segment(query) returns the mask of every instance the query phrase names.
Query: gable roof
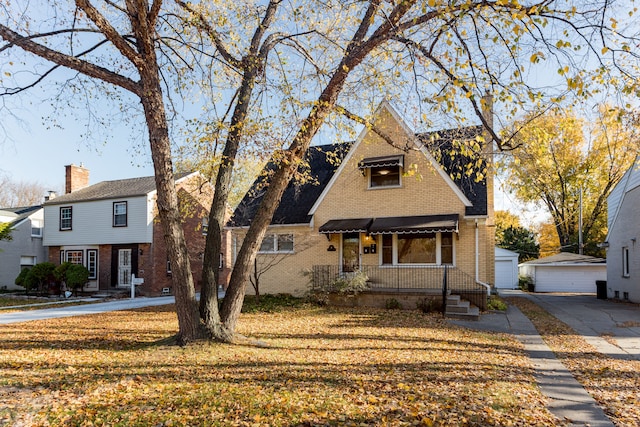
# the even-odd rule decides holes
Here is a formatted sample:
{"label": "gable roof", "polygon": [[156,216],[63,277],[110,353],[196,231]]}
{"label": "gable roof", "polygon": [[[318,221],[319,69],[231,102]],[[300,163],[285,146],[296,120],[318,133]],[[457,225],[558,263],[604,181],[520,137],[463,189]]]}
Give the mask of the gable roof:
{"label": "gable roof", "polygon": [[40,205],[35,205],[33,206],[22,207],[8,208],[4,208],[0,209],[0,217],[6,217],[11,218],[10,224],[12,228],[16,226],[22,221],[43,207]]}
{"label": "gable roof", "polygon": [[[468,216],[487,216],[487,194],[486,179],[475,182],[474,175],[457,174],[457,168],[461,165],[469,162],[469,158],[458,153],[454,146],[454,141],[473,139],[482,133],[482,126],[477,126],[417,134],[413,133],[391,105],[384,101],[378,108],[376,115],[383,109],[390,113],[413,143],[419,148],[441,177],[455,192],[466,207],[464,212]],[[283,224],[306,224],[311,222],[312,217],[324,196],[330,189],[358,145],[370,130],[365,128],[355,142],[317,146],[310,147],[305,156],[308,166],[307,174],[317,181],[301,184],[292,181],[286,189],[270,225]],[[249,226],[262,200],[266,179],[275,166],[271,160],[261,175],[253,184],[236,209],[227,226],[242,227]],[[432,148],[441,160],[436,160],[431,152]]]}
{"label": "gable roof", "polygon": [[607,202],[608,216],[607,220],[608,232],[605,241],[607,241],[620,212],[620,210],[626,194],[632,190],[640,186],[640,155],[638,155],[632,166],[627,170],[621,179],[611,192],[607,198]]}
{"label": "gable roof", "polygon": [[[304,182],[292,180],[286,188],[279,205],[274,214],[271,224],[305,224],[311,221],[310,210],[333,176],[337,168],[350,148],[352,142],[337,144],[332,144],[310,147],[305,156],[306,165],[302,167],[308,170],[302,174],[312,177]],[[234,212],[228,224],[229,226],[236,227],[248,226],[256,213],[264,195],[269,174],[275,167],[274,163],[270,161],[263,172],[254,182],[251,188],[245,195]]]}
{"label": "gable roof", "polygon": [[[144,196],[156,190],[155,177],[152,176],[148,177],[143,177],[100,182],[96,184],[56,197],[44,203],[44,206],[65,204],[77,202],[84,202],[98,200],[114,199],[140,196]],[[182,173],[174,175],[176,182],[181,180],[193,174],[194,173]]]}
{"label": "gable roof", "polygon": [[565,252],[561,252],[561,253],[551,256],[525,262],[519,265],[532,265],[551,266],[583,264],[601,264],[606,263],[605,259],[595,257],[586,255],[583,255]]}

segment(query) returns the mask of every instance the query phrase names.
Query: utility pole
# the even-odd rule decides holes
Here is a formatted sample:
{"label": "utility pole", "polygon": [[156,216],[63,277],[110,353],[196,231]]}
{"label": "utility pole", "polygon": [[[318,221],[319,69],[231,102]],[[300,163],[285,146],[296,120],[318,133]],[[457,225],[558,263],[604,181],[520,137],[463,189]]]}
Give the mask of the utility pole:
{"label": "utility pole", "polygon": [[583,256],[583,237],[582,230],[583,226],[582,224],[583,220],[582,216],[583,204],[583,189],[582,187],[580,188],[579,199],[579,240],[578,244],[579,248],[579,254]]}

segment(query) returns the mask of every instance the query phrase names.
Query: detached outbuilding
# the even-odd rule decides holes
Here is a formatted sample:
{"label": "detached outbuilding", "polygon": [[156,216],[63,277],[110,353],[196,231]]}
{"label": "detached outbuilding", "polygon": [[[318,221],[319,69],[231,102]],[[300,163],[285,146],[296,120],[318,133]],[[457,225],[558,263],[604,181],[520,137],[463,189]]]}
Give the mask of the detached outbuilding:
{"label": "detached outbuilding", "polygon": [[503,248],[495,247],[495,287],[499,289],[518,289],[518,260],[519,254],[515,252]]}
{"label": "detached outbuilding", "polygon": [[570,253],[561,253],[555,255],[526,262],[519,265],[519,275],[530,277],[535,285],[535,292],[597,293],[596,280],[606,280],[606,259]]}

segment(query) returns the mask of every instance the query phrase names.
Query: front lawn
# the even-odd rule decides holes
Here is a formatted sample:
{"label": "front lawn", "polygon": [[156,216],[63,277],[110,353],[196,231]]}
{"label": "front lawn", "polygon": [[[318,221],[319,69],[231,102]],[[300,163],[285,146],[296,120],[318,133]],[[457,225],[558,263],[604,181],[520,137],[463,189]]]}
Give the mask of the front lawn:
{"label": "front lawn", "polygon": [[509,335],[476,332],[448,325],[438,316],[412,311],[361,309],[338,309],[311,307],[286,308],[272,313],[243,313],[238,332],[268,343],[270,348],[202,343],[183,348],[160,344],[177,330],[176,318],[171,306],[0,326],[0,425],[99,425],[143,426],[196,425],[242,426],[409,425],[440,426],[554,426],[563,424],[546,410],[532,375],[532,368],[519,343]]}

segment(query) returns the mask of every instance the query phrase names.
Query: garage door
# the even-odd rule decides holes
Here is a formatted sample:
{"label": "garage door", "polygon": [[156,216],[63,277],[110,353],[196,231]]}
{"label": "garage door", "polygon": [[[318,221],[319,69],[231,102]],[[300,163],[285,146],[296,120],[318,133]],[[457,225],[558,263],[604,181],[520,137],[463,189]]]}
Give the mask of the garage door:
{"label": "garage door", "polygon": [[596,293],[595,280],[606,280],[606,266],[591,267],[536,267],[535,280],[535,288],[536,292],[564,292],[587,293]]}
{"label": "garage door", "polygon": [[512,260],[497,260],[495,264],[495,284],[496,288],[507,289],[513,289],[517,287],[517,283],[514,269]]}

